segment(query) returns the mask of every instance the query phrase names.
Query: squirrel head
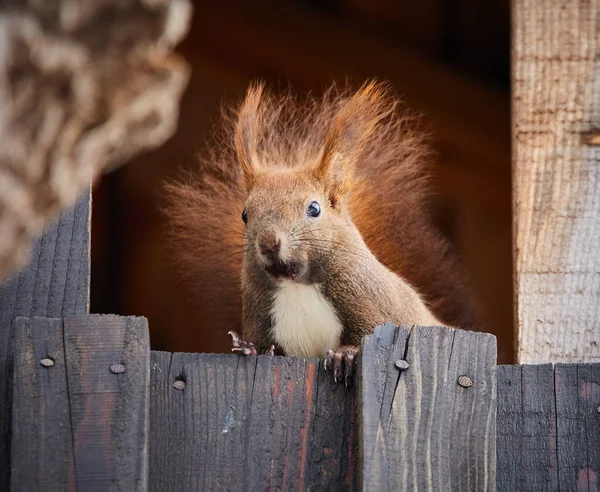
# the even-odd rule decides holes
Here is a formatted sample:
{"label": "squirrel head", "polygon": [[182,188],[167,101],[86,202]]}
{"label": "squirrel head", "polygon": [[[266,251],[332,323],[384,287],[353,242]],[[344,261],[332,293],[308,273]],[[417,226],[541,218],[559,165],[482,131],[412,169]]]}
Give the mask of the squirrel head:
{"label": "squirrel head", "polygon": [[274,121],[269,112],[269,105],[262,106],[265,90],[262,84],[251,86],[238,112],[235,124],[235,149],[242,173],[246,191],[245,207],[240,216],[245,223],[245,266],[258,270],[275,283],[282,278],[311,284],[314,273],[331,254],[354,246],[346,239],[357,231],[351,220],[346,199],[352,190],[354,171],[380,120],[389,114],[390,108],[386,106],[385,87],[375,82],[368,82],[352,95],[341,101],[324,128],[315,129],[314,134],[319,138],[307,139],[292,154],[274,156],[272,152],[264,152],[263,137],[286,130],[270,128]]}

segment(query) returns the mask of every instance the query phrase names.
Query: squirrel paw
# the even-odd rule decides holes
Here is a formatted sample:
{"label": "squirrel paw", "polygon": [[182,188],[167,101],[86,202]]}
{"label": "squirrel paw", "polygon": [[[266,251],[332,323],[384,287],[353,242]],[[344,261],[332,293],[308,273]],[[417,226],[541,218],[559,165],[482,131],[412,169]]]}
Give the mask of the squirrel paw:
{"label": "squirrel paw", "polygon": [[332,370],[333,372],[335,382],[344,380],[345,386],[349,386],[352,380],[356,364],[356,357],[360,348],[353,346],[344,346],[334,351],[332,350],[328,350],[324,363],[325,370]]}
{"label": "squirrel paw", "polygon": [[252,343],[242,340],[239,336],[235,331],[229,331],[228,333],[232,338],[232,343],[233,347],[231,348],[232,352],[238,352],[244,355],[256,355],[257,353],[255,346]]}
{"label": "squirrel paw", "polygon": [[[232,352],[238,352],[244,355],[256,355],[257,353],[256,347],[252,343],[242,340],[239,336],[235,331],[229,331],[228,333],[232,338]],[[272,345],[265,351],[265,355],[269,355],[274,356],[275,348],[276,346]]]}

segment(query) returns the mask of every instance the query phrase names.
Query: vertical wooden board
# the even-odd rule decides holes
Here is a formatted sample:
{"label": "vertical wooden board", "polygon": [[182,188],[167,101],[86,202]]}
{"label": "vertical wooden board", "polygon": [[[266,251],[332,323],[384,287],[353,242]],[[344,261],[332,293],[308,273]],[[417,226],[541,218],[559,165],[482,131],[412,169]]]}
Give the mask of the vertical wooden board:
{"label": "vertical wooden board", "polygon": [[542,365],[527,365],[521,366],[522,376],[522,398],[523,430],[521,448],[522,464],[523,482],[522,486],[524,490],[538,490],[543,491],[558,490],[558,469],[556,449],[556,417],[554,397],[554,385],[553,368],[551,364]]}
{"label": "vertical wooden board", "polygon": [[197,386],[195,405],[201,410],[201,415],[195,426],[200,428],[201,445],[203,443],[202,470],[199,490],[244,490],[246,478],[235,470],[242,470],[246,455],[247,443],[249,436],[247,427],[243,424],[249,420],[253,386],[256,381],[254,371],[256,361],[250,360],[232,354],[227,356],[210,355],[201,359],[202,364],[196,364],[197,372],[192,374],[191,383]]}
{"label": "vertical wooden board", "polygon": [[[497,366],[497,387],[498,391],[497,406],[497,488],[498,492],[510,492],[522,489],[523,475],[523,468],[520,459],[514,458],[521,456],[521,447],[523,432],[522,389],[522,375],[521,366],[508,365],[508,366]],[[549,395],[553,400],[553,392]]]}
{"label": "vertical wooden board", "polygon": [[515,217],[514,246],[518,342],[518,362],[522,364],[549,362],[585,362],[600,361],[600,302],[600,249],[596,246],[600,241],[600,147],[592,145],[585,136],[600,123],[600,60],[598,56],[600,3],[595,0],[578,2],[518,0],[513,3],[513,200]]}
{"label": "vertical wooden board", "polygon": [[[148,482],[149,345],[148,327],[145,318],[123,317],[108,315],[90,315],[64,318],[64,341],[71,424],[73,436],[73,449],[75,457],[73,486],[80,490],[92,491],[101,490],[146,491]],[[124,371],[115,368],[114,364],[123,364]]]}
{"label": "vertical wooden board", "polygon": [[48,317],[58,317],[85,314],[88,310],[89,286],[89,272],[90,208],[91,192],[88,188],[81,196],[74,206],[61,212],[56,221],[47,225],[42,236],[33,241],[30,253],[30,261],[26,268],[6,280],[0,287],[0,439],[2,443],[0,458],[0,490],[8,490],[10,471],[9,461],[10,455],[10,431],[12,366],[13,362],[12,341],[12,322],[17,317],[43,316]]}
{"label": "vertical wooden board", "polygon": [[[187,475],[190,469],[191,463],[199,464],[202,460],[198,454],[198,446],[194,446],[198,439],[197,430],[192,434],[186,432],[185,426],[186,422],[185,417],[190,414],[183,404],[189,401],[188,395],[192,392],[189,388],[184,392],[173,387],[174,380],[171,375],[175,373],[182,382],[186,384],[190,374],[183,375],[183,363],[179,354],[152,351],[150,367],[150,438],[149,491],[178,490],[198,490],[183,486],[189,479]],[[192,444],[186,448],[188,442]]]}
{"label": "vertical wooden board", "polygon": [[[15,323],[15,353],[12,416],[11,475],[11,491],[33,491],[38,490],[53,491],[66,490],[66,484],[73,478],[73,437],[70,424],[69,402],[63,341],[63,324],[61,319],[33,318],[16,318]],[[50,368],[41,364],[41,360],[49,358],[55,363]]]}
{"label": "vertical wooden board", "polygon": [[587,480],[589,490],[600,490],[600,364],[595,363],[593,364],[578,364],[579,400],[579,406],[585,418],[586,428],[587,470]]}
{"label": "vertical wooden board", "polygon": [[555,387],[557,430],[558,470],[559,486],[560,490],[597,490],[599,485],[598,478],[600,474],[598,467],[598,449],[600,441],[599,426],[593,423],[593,418],[597,419],[600,415],[592,404],[598,401],[600,380],[600,369],[596,363],[592,367],[575,364],[557,364],[555,368]]}
{"label": "vertical wooden board", "polygon": [[[495,435],[496,397],[495,374],[496,348],[495,337],[487,334],[433,327],[413,327],[407,339],[404,359],[410,367],[399,373],[386,419],[379,419],[375,444],[367,441],[373,438],[373,432],[362,432],[363,445],[366,450],[376,449],[370,460],[363,456],[361,484],[364,490],[495,490]],[[360,392],[369,392],[366,378],[374,380],[377,376],[365,372],[376,352],[368,346],[374,339],[368,336],[364,341]],[[384,410],[369,404],[363,393],[361,413],[364,431],[364,421],[380,418],[366,415],[373,411],[378,416],[385,414]],[[470,388],[459,387],[457,380],[463,374],[474,382]],[[388,365],[393,363],[399,356],[392,350]]]}
{"label": "vertical wooden board", "polygon": [[497,490],[502,491],[525,490],[538,491],[547,491],[558,490],[558,473],[556,449],[556,422],[554,392],[554,372],[551,364],[544,365],[512,366],[499,366],[497,371],[498,387],[497,457]]}
{"label": "vertical wooden board", "polygon": [[388,421],[391,410],[391,402],[401,373],[395,365],[396,360],[404,359],[405,351],[409,330],[405,327],[396,328],[389,324],[376,327],[373,335],[364,337],[357,369],[359,428],[359,467],[358,478],[361,489],[366,490],[371,487],[375,490],[384,490],[389,487],[390,465],[386,452],[387,446],[386,440],[387,435],[380,426]]}
{"label": "vertical wooden board", "polygon": [[[356,489],[353,417],[353,390],[332,382],[331,373],[325,372],[317,359],[205,354],[153,353],[151,367],[151,428],[150,489],[158,491],[169,490],[193,491],[200,490],[325,490],[352,490]],[[183,389],[175,389],[173,382],[185,380]]]}
{"label": "vertical wooden board", "polygon": [[[358,488],[357,476],[358,470],[358,437],[356,403],[356,383],[345,388],[345,385],[334,382],[331,372],[324,369],[323,361],[319,361],[317,371],[316,397],[314,415],[310,429],[310,453],[307,478],[312,490],[323,490],[352,491]],[[316,360],[311,360],[306,371],[310,373],[312,364],[317,364]]]}
{"label": "vertical wooden board", "polygon": [[151,366],[150,471],[150,490],[243,490],[245,477],[243,472],[246,461],[245,448],[248,437],[249,408],[257,358],[232,355],[200,354],[153,352]]}
{"label": "vertical wooden board", "polygon": [[[495,337],[489,334],[456,330],[448,366],[449,398],[454,401],[452,408],[453,419],[450,426],[450,459],[454,461],[462,453],[464,461],[451,463],[452,479],[451,490],[496,490],[496,407],[497,403],[496,370],[497,346]],[[459,378],[466,375],[472,380],[473,386],[467,389],[459,385]],[[466,438],[466,442],[460,442]]]}
{"label": "vertical wooden board", "polygon": [[[307,479],[309,462],[311,417],[314,411],[316,392],[316,367],[312,363],[308,371],[306,365],[310,361],[298,358],[281,358],[272,368],[272,385],[267,386],[264,396],[266,405],[272,402],[268,417],[251,409],[251,422],[252,436],[256,433],[266,433],[271,453],[263,460],[254,462],[252,467],[262,469],[266,466],[269,471],[268,482],[270,488],[274,490],[291,489],[303,490],[309,485]],[[252,440],[248,444],[248,455],[260,457],[259,450],[254,450]],[[252,484],[257,488],[261,484]],[[259,367],[257,367],[257,377],[259,373]]]}

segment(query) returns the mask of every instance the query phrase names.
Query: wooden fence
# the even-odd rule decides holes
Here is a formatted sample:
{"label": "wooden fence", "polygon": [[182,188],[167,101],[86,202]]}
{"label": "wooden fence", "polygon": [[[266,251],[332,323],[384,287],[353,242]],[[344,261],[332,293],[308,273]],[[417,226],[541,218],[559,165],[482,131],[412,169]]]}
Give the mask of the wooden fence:
{"label": "wooden fence", "polygon": [[493,335],[432,327],[398,328],[384,325],[364,339],[355,384],[348,388],[334,382],[318,359],[158,352],[151,352],[146,318],[87,314],[89,263],[89,198],[87,194],[36,242],[30,267],[0,289],[4,399],[0,414],[4,442],[1,491],[58,490],[192,491],[207,490],[374,490],[595,490],[600,462],[600,364],[496,366],[496,341]]}
{"label": "wooden fence", "polygon": [[598,198],[598,81],[598,2],[580,2],[566,10],[564,3],[519,0],[514,4],[515,254],[519,361],[586,360],[590,363],[496,366],[496,340],[492,335],[431,327],[380,327],[363,340],[355,384],[348,388],[334,383],[318,359],[151,352],[146,318],[89,314],[89,191],[36,241],[28,268],[0,287],[0,491],[119,490],[127,491],[266,490],[357,490],[592,491],[600,488],[600,384],[598,303],[599,299]]}

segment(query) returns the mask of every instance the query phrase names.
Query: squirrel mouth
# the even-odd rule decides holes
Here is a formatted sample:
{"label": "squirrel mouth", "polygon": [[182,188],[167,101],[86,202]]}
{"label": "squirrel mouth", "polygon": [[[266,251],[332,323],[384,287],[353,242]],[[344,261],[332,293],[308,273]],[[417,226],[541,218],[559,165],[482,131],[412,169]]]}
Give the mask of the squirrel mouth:
{"label": "squirrel mouth", "polygon": [[295,280],[299,274],[301,269],[301,265],[295,262],[285,262],[279,260],[265,265],[265,270],[271,275],[276,278],[288,279]]}

